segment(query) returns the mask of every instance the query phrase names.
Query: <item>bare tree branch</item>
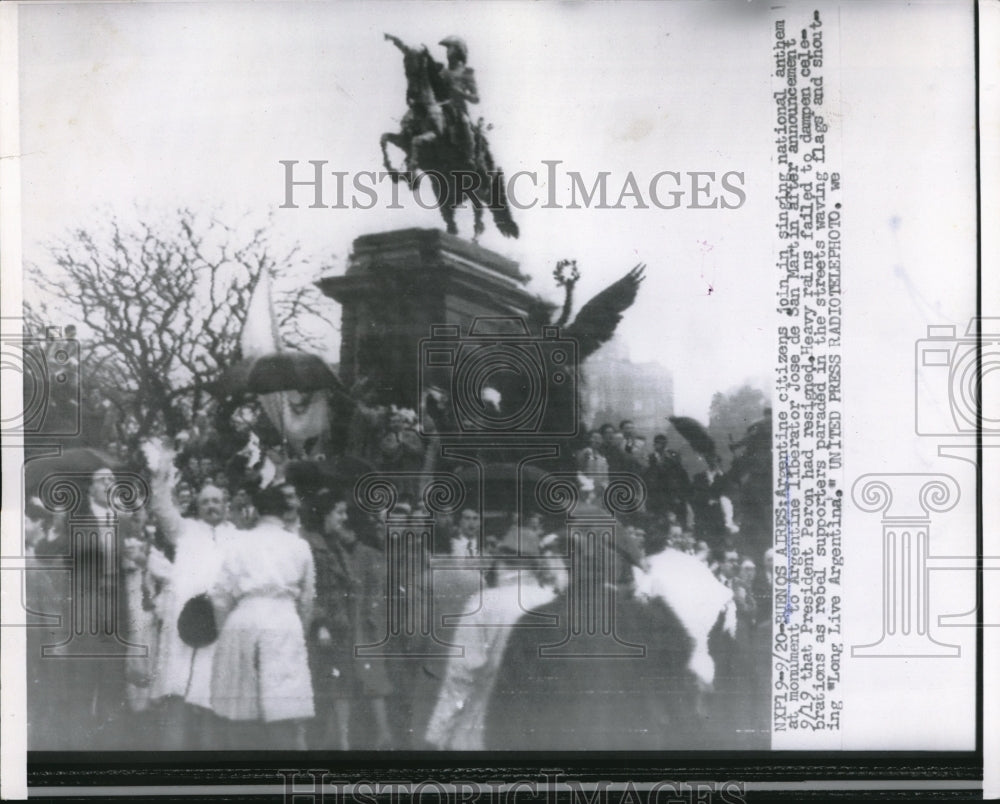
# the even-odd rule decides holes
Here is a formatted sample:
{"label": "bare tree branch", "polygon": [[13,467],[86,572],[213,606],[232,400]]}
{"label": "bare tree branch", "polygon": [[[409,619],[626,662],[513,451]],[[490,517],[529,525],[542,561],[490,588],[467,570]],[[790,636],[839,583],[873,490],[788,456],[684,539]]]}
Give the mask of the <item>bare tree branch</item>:
{"label": "bare tree branch", "polygon": [[[50,247],[51,265],[29,267],[25,278],[40,301],[31,308],[32,326],[42,326],[56,315],[61,325],[76,324],[80,332],[84,399],[117,410],[129,441],[136,441],[161,428],[174,435],[195,418],[234,408],[218,381],[226,369],[241,358],[240,341],[252,289],[265,270],[275,278],[304,266],[297,246],[276,258],[266,227],[257,227],[247,236],[214,218],[200,219],[190,209],[181,209],[164,225],[145,220],[130,226],[113,217],[103,232],[78,229]],[[318,333],[325,327],[329,337],[327,301],[311,283],[280,294],[274,301],[282,332],[289,345],[317,352],[329,346]]]}

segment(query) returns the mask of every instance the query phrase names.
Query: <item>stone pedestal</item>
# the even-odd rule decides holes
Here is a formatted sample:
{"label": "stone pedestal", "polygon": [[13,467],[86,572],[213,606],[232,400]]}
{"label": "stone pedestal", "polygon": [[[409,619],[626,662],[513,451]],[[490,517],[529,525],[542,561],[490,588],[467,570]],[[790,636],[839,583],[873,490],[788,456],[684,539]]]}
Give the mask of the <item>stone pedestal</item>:
{"label": "stone pedestal", "polygon": [[342,305],[340,375],[347,387],[364,377],[379,403],[418,409],[419,341],[429,336],[433,325],[458,325],[464,334],[477,316],[528,316],[529,310],[539,302],[523,288],[529,277],[521,274],[517,263],[472,243],[437,229],[407,229],[360,236],[355,240],[345,275],[319,279],[319,288]]}

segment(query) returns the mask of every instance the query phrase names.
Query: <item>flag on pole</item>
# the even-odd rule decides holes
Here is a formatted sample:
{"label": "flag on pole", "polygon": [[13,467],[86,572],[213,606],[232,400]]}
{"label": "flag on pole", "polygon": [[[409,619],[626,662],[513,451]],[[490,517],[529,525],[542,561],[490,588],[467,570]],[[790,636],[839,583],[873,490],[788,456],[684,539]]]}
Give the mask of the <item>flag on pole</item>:
{"label": "flag on pole", "polygon": [[274,310],[272,301],[271,280],[269,271],[263,270],[254,287],[248,307],[247,314],[241,336],[241,347],[244,358],[252,358],[283,350],[278,322]]}
{"label": "flag on pole", "polygon": [[[270,272],[265,268],[261,273],[252,292],[243,329],[241,335],[241,347],[244,360],[282,351],[280,332],[272,301]],[[259,400],[265,413],[285,439],[285,425],[283,413],[284,404],[281,392],[259,395]]]}
{"label": "flag on pole", "polygon": [[[304,453],[306,442],[321,436],[328,430],[329,414],[327,399],[322,392],[303,392],[296,389],[288,389],[271,393],[258,395],[263,410],[279,430],[283,441],[290,447],[293,454]],[[281,339],[279,326],[273,305],[271,279],[268,271],[264,269],[256,283],[248,306],[247,315],[241,335],[241,345],[244,360],[287,351]]]}
{"label": "flag on pole", "polygon": [[637,594],[644,597],[660,597],[676,615],[694,642],[688,668],[707,684],[714,683],[715,665],[708,649],[708,637],[720,614],[729,608],[733,598],[733,592],[720,582],[706,565],[695,557],[668,547],[661,552],[648,557],[645,569],[633,568]]}

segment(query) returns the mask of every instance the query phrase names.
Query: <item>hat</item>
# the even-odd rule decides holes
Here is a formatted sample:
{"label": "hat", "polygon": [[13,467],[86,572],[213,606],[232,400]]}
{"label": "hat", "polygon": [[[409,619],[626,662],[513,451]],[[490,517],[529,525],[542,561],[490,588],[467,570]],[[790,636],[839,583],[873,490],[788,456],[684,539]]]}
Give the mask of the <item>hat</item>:
{"label": "hat", "polygon": [[177,625],[178,634],[184,643],[193,648],[200,648],[212,644],[218,637],[214,608],[207,594],[201,594],[189,599],[184,605],[178,618]]}
{"label": "hat", "polygon": [[466,60],[468,52],[466,42],[460,37],[452,35],[446,37],[439,42],[439,44],[449,49],[453,47],[458,50],[463,60]]}

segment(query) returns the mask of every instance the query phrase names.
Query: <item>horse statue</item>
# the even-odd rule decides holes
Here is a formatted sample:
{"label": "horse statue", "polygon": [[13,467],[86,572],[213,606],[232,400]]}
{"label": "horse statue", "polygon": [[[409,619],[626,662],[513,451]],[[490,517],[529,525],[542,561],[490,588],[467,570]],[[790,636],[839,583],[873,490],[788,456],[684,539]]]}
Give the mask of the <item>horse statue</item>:
{"label": "horse statue", "polygon": [[[465,43],[454,36],[441,41],[448,48],[449,63],[447,67],[435,61],[425,47],[411,48],[393,35],[386,36],[403,54],[404,68],[408,84],[406,99],[408,108],[398,132],[383,133],[380,142],[385,168],[394,182],[404,181],[412,191],[425,176],[432,183],[438,208],[450,234],[458,234],[454,210],[466,199],[471,200],[474,216],[474,242],[484,230],[483,207],[489,208],[496,226],[503,236],[518,237],[519,231],[508,206],[504,175],[494,161],[485,132],[488,128],[481,118],[473,125],[465,108],[465,102],[478,102],[473,71],[465,65]],[[406,153],[405,170],[399,170],[392,165],[387,147],[390,143]]]}

